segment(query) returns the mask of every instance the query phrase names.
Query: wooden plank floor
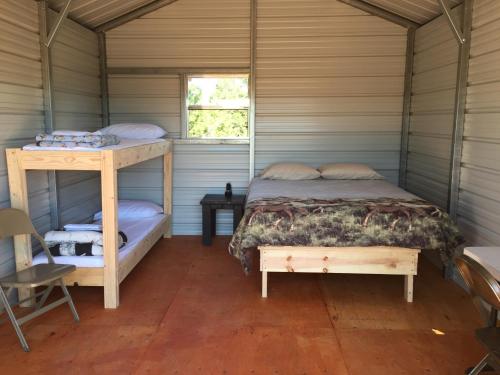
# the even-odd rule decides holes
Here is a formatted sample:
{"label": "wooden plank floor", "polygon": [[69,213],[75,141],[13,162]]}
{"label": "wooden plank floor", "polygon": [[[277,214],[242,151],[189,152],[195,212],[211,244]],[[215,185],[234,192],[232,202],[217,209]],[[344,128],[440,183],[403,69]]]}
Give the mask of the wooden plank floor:
{"label": "wooden plank floor", "polygon": [[200,237],[175,237],[160,242],[121,285],[121,307],[115,311],[103,310],[102,305],[102,290],[98,288],[70,288],[82,321],[78,326],[73,323],[69,310],[63,306],[27,324],[23,327],[33,352],[27,354],[22,351],[10,324],[0,324],[0,374],[144,374],[439,374],[463,374],[465,368],[478,362],[484,353],[474,338],[473,330],[480,325],[479,317],[467,295],[453,283],[442,279],[438,270],[425,261],[421,261],[415,288],[415,303],[407,304],[403,299],[403,276],[270,274],[269,299],[260,299],[260,274],[244,275],[238,262],[226,253],[228,238],[217,238],[212,247],[202,247]]}

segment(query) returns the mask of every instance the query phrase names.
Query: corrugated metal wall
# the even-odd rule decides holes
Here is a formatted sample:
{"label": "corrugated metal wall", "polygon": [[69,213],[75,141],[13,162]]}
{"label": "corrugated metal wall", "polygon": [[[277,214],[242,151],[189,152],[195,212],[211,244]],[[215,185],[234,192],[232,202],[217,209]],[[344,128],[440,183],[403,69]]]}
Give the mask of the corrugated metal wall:
{"label": "corrugated metal wall", "polygon": [[[5,154],[5,148],[14,147],[19,147],[34,140],[34,136],[44,129],[42,81],[41,72],[37,7],[35,2],[31,0],[1,0],[0,5],[0,158],[0,207],[6,207],[10,206]],[[48,197],[48,185],[47,174],[43,172],[37,172],[28,174],[30,202],[30,214],[38,230],[42,232],[50,229],[50,217]],[[15,269],[14,258],[11,241],[1,240],[0,245],[0,277]]]}
{"label": "corrugated metal wall", "polygon": [[[282,160],[300,160],[315,165],[332,161],[357,161],[371,164],[394,182],[398,175],[406,33],[404,29],[338,2],[327,0],[302,1],[260,0],[258,4],[256,160],[256,169],[260,170],[270,163]],[[193,0],[183,0],[116,29],[108,33],[108,67],[249,67],[249,21],[250,1],[218,0],[205,5]],[[174,234],[199,233],[201,228],[200,199],[204,193],[222,191],[225,181],[231,181],[236,188],[243,191],[248,183],[247,173],[249,150],[248,145],[210,145],[176,144],[174,167]],[[177,77],[111,76],[110,85],[112,121],[151,121],[163,124],[175,137],[180,134],[180,100],[179,83]],[[146,168],[133,168],[120,176],[122,198],[153,195],[160,202],[161,178],[157,170],[159,164],[149,163]],[[222,216],[222,232],[229,233],[231,229],[230,216]]]}
{"label": "corrugated metal wall", "polygon": [[406,29],[376,17],[368,15],[343,3],[327,0],[258,0],[257,56],[256,156],[256,167],[259,171],[270,163],[280,161],[303,161],[315,166],[328,162],[358,162],[370,164],[395,183],[398,177],[406,39]]}
{"label": "corrugated metal wall", "polygon": [[474,5],[472,40],[467,98],[466,115],[459,201],[459,223],[471,242],[475,244],[487,244],[499,246],[500,242],[500,66],[500,2],[489,0],[476,0]]}
{"label": "corrugated metal wall", "polygon": [[[250,8],[248,0],[216,0],[202,4],[195,0],[182,0],[107,33],[108,67],[148,67],[237,68],[249,66],[249,22]],[[248,145],[222,145],[176,144],[174,150],[174,179],[173,234],[201,234],[201,209],[199,202],[205,193],[223,192],[226,182],[232,182],[235,192],[244,192],[248,183]],[[171,137],[179,138],[181,133],[180,114],[180,84],[178,75],[125,76],[115,75],[109,78],[111,122],[152,122],[167,128]],[[161,160],[155,160],[128,169],[119,175],[120,197],[150,199],[162,204],[162,185]],[[217,232],[227,234],[232,232],[232,214],[222,211],[218,216]]]}
{"label": "corrugated metal wall", "polygon": [[[445,18],[442,16],[419,28],[416,32],[411,104],[411,114],[407,176],[407,189],[412,192],[442,207],[447,207],[453,122],[454,102],[457,70],[458,52],[458,45]],[[453,9],[458,16],[462,10],[461,6]]]}
{"label": "corrugated metal wall", "polygon": [[[51,49],[51,55],[54,96],[54,108],[55,112],[54,129],[85,130],[94,131],[102,127],[102,116],[101,111],[99,57],[97,34],[87,29],[73,21],[66,19],[61,28]],[[100,177],[98,173],[82,172],[57,172],[57,178],[60,224],[86,222],[100,207]],[[51,11],[49,20],[55,21],[56,13]]]}

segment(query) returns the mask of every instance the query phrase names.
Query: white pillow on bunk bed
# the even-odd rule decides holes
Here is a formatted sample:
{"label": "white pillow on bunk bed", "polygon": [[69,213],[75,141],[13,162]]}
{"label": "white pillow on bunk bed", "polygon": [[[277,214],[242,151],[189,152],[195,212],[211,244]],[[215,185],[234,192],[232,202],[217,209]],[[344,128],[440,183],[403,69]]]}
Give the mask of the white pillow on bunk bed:
{"label": "white pillow on bunk bed", "polygon": [[[163,213],[163,208],[156,204],[148,201],[134,200],[120,200],[118,203],[118,219],[132,219],[149,218]],[[94,220],[98,221],[102,220],[102,210],[94,215]]]}
{"label": "white pillow on bunk bed", "polygon": [[107,135],[114,135],[120,138],[125,139],[156,139],[164,137],[167,135],[167,131],[161,127],[153,124],[141,123],[120,123],[118,124],[111,125],[100,130],[101,133]]}
{"label": "white pillow on bunk bed", "polygon": [[321,172],[321,177],[325,179],[340,180],[373,180],[384,179],[384,177],[379,174],[369,166],[364,164],[346,163],[332,163],[323,165],[317,169]]}

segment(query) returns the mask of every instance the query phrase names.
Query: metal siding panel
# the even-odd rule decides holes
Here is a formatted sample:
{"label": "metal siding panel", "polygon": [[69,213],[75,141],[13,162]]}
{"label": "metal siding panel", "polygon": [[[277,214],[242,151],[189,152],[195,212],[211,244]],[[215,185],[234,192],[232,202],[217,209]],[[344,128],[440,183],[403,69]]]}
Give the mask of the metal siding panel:
{"label": "metal siding panel", "polygon": [[[44,129],[43,104],[40,55],[38,32],[38,19],[36,2],[29,0],[4,0],[0,5],[0,83],[0,129],[0,207],[10,207],[10,200],[6,167],[5,148],[12,147],[19,147],[32,141],[35,135]],[[43,172],[28,172],[28,191],[30,199],[30,215],[38,231],[42,233],[50,229],[50,220],[48,196],[48,185],[47,174]],[[11,240],[5,240],[0,243],[2,250],[0,258],[0,277],[15,270],[14,254]]]}
{"label": "metal siding panel", "polygon": [[500,158],[500,133],[498,125],[499,121],[500,97],[500,71],[498,67],[499,50],[500,46],[498,36],[500,25],[500,5],[498,1],[478,0],[474,3],[472,39],[468,85],[460,186],[458,220],[469,240],[482,245],[497,245],[500,240],[500,218],[498,214],[500,206],[500,166],[498,162]]}
{"label": "metal siding panel", "polygon": [[[257,169],[263,168],[268,162],[290,158],[291,153],[311,162],[362,160],[373,165],[392,181],[396,181],[399,162],[400,131],[406,38],[404,29],[343,4],[326,0],[305,1],[260,0],[258,4],[257,77]],[[191,0],[187,0],[170,5],[108,33],[108,66],[141,67],[249,67],[249,1],[217,0],[206,6]],[[200,233],[200,200],[204,192],[221,191],[226,181],[231,181],[234,187],[245,191],[248,181],[248,145],[227,146],[175,144],[174,162],[174,234]],[[161,76],[112,76],[110,80],[111,119],[123,121],[147,117],[167,128],[174,137],[180,135],[178,82]],[[146,196],[161,201],[160,167],[153,163],[120,173],[120,197]],[[219,220],[224,227],[230,229],[229,223]]]}
{"label": "metal siding panel", "polygon": [[[450,30],[447,22],[442,15],[420,28],[416,31],[410,126],[407,183],[407,190],[442,207],[446,207],[448,194],[448,181],[450,170],[450,160],[455,90],[457,69],[458,51],[457,43]],[[453,10],[457,15],[463,7],[457,7]]]}
{"label": "metal siding panel", "polygon": [[[71,20],[65,20],[51,49],[51,56],[54,94],[55,122],[55,130],[83,130],[94,131],[102,127],[100,79],[97,35],[91,31]],[[98,174],[94,173],[57,172],[58,195],[60,224],[85,222],[89,221],[94,213],[100,209],[100,180]],[[50,12],[50,19],[54,20],[55,12]]]}
{"label": "metal siding panel", "polygon": [[203,68],[214,66],[219,68],[230,67],[249,67],[249,20],[250,2],[246,0],[229,1],[225,0],[212,1],[208,4],[202,4],[198,1],[192,0],[184,0],[172,4],[119,27],[107,33],[108,61],[108,67],[161,67],[199,67]]}
{"label": "metal siding panel", "polygon": [[278,67],[274,58],[268,58],[264,56],[259,56],[259,63],[257,67],[257,74],[260,78],[275,77],[341,77],[395,77],[403,76],[404,72],[404,62],[405,56],[353,56],[335,57],[323,56],[319,59],[314,57],[301,57],[297,56],[290,60],[282,59]]}
{"label": "metal siding panel", "polygon": [[[203,3],[193,0],[183,0],[172,4],[106,33],[108,48],[108,67],[185,67],[200,68],[249,67],[249,31],[250,2],[246,0],[219,0]],[[231,182],[236,192],[244,193],[248,184],[249,145],[222,145],[174,144],[174,155],[173,234],[201,234],[201,209],[199,202],[204,194],[222,192],[227,182]],[[181,133],[180,112],[180,81],[178,75],[111,75],[109,81],[111,122],[151,122],[164,127],[172,138],[179,138]],[[162,165],[160,160],[153,160],[119,172],[120,199],[147,199],[162,204]],[[228,234],[232,233],[231,215],[225,212],[218,215],[217,233]]]}
{"label": "metal siding panel", "polygon": [[265,17],[288,17],[293,19],[303,17],[316,17],[333,16],[337,17],[346,16],[353,16],[366,15],[366,13],[338,1],[325,1],[321,2],[317,1],[289,0],[258,0],[258,18]]}
{"label": "metal siding panel", "polygon": [[363,162],[371,165],[390,179],[396,182],[399,165],[399,156],[406,35],[405,29],[341,3],[325,0],[301,1],[283,1],[259,0],[258,5],[257,55],[257,68],[256,169],[260,170],[274,162],[295,160],[318,166],[327,162]]}

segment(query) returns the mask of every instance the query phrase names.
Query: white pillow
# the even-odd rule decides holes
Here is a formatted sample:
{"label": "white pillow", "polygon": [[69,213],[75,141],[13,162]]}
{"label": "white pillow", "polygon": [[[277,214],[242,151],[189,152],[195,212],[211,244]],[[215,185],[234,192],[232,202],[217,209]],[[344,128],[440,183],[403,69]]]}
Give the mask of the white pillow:
{"label": "white pillow", "polygon": [[118,124],[115,124],[104,128],[100,130],[102,134],[109,135],[114,135],[124,139],[154,139],[161,138],[167,135],[167,133],[164,129],[159,126],[152,124],[128,123],[122,123]]}
{"label": "white pillow", "polygon": [[321,177],[325,179],[348,180],[362,180],[381,179],[385,178],[379,174],[369,166],[363,164],[345,163],[334,163],[330,164],[326,164],[317,169],[321,172]]}
{"label": "white pillow", "polygon": [[[163,209],[158,205],[154,203],[148,201],[134,200],[120,200],[118,203],[118,219],[134,219],[147,218],[155,216],[163,213]],[[102,220],[102,210],[94,215],[94,220],[98,221]]]}
{"label": "white pillow", "polygon": [[269,166],[261,173],[260,177],[263,179],[286,180],[307,180],[316,179],[320,177],[320,172],[313,168],[304,164],[298,163],[277,163]]}

